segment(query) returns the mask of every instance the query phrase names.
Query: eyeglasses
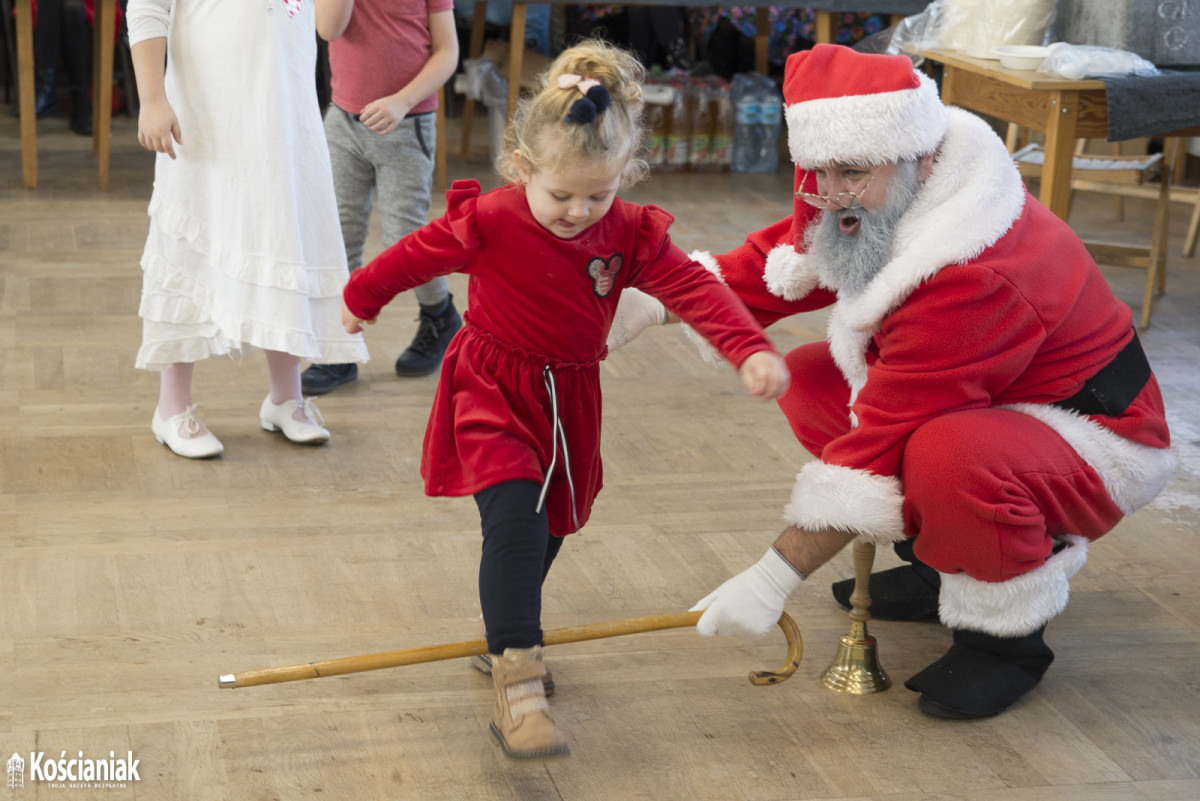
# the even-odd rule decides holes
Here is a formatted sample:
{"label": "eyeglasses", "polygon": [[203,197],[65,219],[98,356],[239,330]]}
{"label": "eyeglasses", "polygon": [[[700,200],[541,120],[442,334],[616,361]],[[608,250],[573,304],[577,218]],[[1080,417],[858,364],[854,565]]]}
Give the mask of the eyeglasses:
{"label": "eyeglasses", "polygon": [[[876,175],[873,171],[869,176],[865,184],[855,192],[843,192],[825,195],[800,191],[795,192],[795,197],[817,208],[828,208],[831,203],[843,209],[854,210],[862,208],[862,196],[867,190]],[[808,170],[799,184],[803,186],[807,180]]]}

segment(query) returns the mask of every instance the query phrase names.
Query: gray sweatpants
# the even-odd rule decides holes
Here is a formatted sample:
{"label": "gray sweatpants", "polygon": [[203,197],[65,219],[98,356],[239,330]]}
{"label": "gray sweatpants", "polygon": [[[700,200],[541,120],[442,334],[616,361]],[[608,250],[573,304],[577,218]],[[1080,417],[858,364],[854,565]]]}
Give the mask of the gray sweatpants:
{"label": "gray sweatpants", "polygon": [[[406,118],[390,134],[380,135],[370,130],[352,115],[330,103],[324,121],[331,160],[340,219],[349,269],[353,271],[362,265],[364,246],[367,237],[373,200],[377,198],[383,246],[389,247],[424,224],[430,207],[436,143],[436,119],[433,113]],[[418,303],[424,306],[439,306],[449,294],[448,279],[440,276],[413,290]]]}

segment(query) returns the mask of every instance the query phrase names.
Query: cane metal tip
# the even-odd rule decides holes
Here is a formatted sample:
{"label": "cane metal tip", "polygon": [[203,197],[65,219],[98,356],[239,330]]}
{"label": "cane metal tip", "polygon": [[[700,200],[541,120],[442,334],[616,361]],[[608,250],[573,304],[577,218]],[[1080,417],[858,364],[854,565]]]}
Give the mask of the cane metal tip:
{"label": "cane metal tip", "polygon": [[218,687],[224,689],[232,689],[237,687],[237,684],[235,674],[223,674],[219,676]]}

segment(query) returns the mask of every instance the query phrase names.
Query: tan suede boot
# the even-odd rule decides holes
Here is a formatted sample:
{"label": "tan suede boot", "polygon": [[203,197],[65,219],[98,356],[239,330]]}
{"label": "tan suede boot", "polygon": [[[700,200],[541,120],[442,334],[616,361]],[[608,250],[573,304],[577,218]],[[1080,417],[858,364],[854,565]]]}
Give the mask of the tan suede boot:
{"label": "tan suede boot", "polygon": [[[469,663],[473,668],[486,675],[491,676],[494,656],[490,654],[478,654],[469,658]],[[543,680],[544,692],[547,697],[553,696],[555,689],[555,684],[552,672],[547,665]],[[487,636],[485,626],[481,615],[478,626],[478,639],[486,640]]]}
{"label": "tan suede boot", "polygon": [[502,656],[492,655],[492,674],[496,697],[496,704],[490,729],[507,755],[516,758],[544,758],[569,752],[569,746],[550,715],[543,685],[545,670],[540,645],[527,649],[506,649]]}

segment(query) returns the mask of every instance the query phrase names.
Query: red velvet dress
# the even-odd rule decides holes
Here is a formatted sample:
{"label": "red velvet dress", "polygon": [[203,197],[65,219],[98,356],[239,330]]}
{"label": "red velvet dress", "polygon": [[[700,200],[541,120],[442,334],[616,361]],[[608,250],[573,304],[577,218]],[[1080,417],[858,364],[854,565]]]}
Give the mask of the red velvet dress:
{"label": "red velvet dress", "polygon": [[[476,181],[459,181],[449,190],[447,214],[401,240],[352,276],[343,296],[350,310],[361,319],[372,319],[395,295],[438,276],[461,271],[469,276],[469,303],[464,326],[447,349],[425,439],[421,472],[429,495],[467,496],[499,483],[516,480],[542,481],[551,473],[546,501],[551,533],[561,537],[585,525],[603,480],[600,452],[601,394],[598,365],[606,354],[605,342],[623,287],[634,286],[662,300],[669,309],[704,335],[735,366],[754,352],[773,349],[762,330],[732,292],[671,242],[667,232],[673,217],[661,209],[616,200],[606,216],[572,240],[559,239],[541,227],[531,216],[522,188],[510,184],[483,195]],[[555,433],[557,419],[567,442],[565,451]]]}

